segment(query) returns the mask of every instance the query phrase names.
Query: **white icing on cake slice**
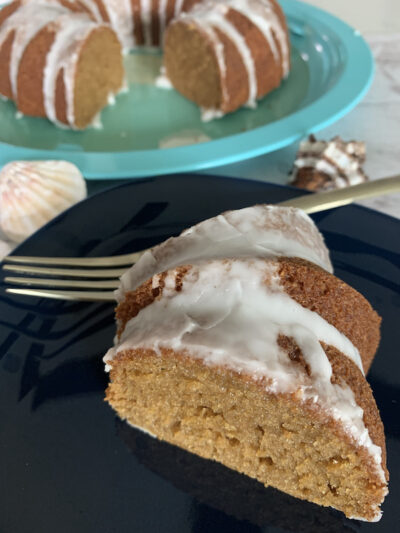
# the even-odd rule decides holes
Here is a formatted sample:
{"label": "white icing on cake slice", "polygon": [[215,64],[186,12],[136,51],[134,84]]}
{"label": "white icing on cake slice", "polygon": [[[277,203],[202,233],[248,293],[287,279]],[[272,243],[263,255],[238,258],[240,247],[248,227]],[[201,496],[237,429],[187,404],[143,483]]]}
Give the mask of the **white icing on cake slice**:
{"label": "white icing on cake slice", "polygon": [[172,238],[144,253],[137,263],[122,276],[120,286],[116,293],[119,302],[123,299],[125,292],[133,290],[155,274],[185,264],[192,264],[204,259],[242,257],[298,257],[314,263],[332,273],[332,266],[329,259],[329,254],[322,237],[312,220],[301,210],[276,206],[259,205],[234,211],[230,211],[218,216],[204,221],[186,230],[178,237]]}

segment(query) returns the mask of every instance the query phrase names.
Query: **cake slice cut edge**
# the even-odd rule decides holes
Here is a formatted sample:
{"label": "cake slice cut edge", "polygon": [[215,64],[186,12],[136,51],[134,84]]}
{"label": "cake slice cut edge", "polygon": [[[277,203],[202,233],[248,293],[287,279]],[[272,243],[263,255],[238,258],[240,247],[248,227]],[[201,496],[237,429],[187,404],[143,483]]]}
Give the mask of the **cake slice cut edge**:
{"label": "cake slice cut edge", "polygon": [[266,486],[271,486],[295,497],[340,510],[348,517],[377,522],[381,516],[379,505],[387,492],[386,485],[376,470],[376,466],[366,451],[359,447],[324,413],[310,404],[301,404],[295,395],[274,394],[265,390],[263,381],[254,382],[248,375],[239,374],[223,368],[213,368],[185,354],[163,349],[161,355],[145,350],[128,350],[119,353],[117,359],[111,363],[111,382],[107,390],[106,399],[123,420],[157,438],[178,446],[204,458],[217,461],[234,470],[256,479]]}

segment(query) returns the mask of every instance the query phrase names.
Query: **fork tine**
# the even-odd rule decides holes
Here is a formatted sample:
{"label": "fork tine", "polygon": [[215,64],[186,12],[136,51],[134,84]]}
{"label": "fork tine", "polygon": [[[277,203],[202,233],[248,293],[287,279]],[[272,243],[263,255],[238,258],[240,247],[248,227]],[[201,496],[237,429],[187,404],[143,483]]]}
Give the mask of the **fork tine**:
{"label": "fork tine", "polygon": [[39,265],[80,266],[94,266],[98,267],[105,266],[120,266],[132,264],[136,262],[147,249],[133,253],[106,257],[85,257],[81,258],[77,257],[44,257],[22,256],[7,256],[3,260],[10,263]]}
{"label": "fork tine", "polygon": [[21,289],[7,288],[5,292],[14,294],[54,299],[70,300],[93,301],[116,301],[112,291],[64,291],[52,290],[30,289]]}
{"label": "fork tine", "polygon": [[14,265],[4,264],[3,269],[8,271],[38,275],[61,276],[87,278],[119,278],[126,270],[126,268],[118,269],[111,269],[103,268],[94,270],[80,269],[47,268],[21,265]]}
{"label": "fork tine", "polygon": [[119,285],[119,280],[113,280],[92,281],[82,280],[74,280],[66,279],[64,280],[54,279],[32,278],[22,277],[5,277],[5,283],[20,285],[25,285],[47,287],[51,288],[52,287],[77,288],[110,289],[116,289]]}

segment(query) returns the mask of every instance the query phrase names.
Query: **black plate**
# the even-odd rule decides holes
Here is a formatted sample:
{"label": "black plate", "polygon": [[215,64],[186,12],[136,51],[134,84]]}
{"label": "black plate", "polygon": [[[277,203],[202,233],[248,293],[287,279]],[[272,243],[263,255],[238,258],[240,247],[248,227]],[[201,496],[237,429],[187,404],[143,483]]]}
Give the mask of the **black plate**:
{"label": "black plate", "polygon": [[[390,475],[390,493],[383,506],[384,514],[380,523],[370,524],[347,520],[340,513],[291,498],[212,462],[203,460],[169,445],[154,440],[120,422],[103,399],[108,376],[103,371],[102,356],[111,344],[114,332],[113,305],[56,301],[0,295],[0,480],[0,532],[5,533],[132,533],[177,532],[181,533],[332,532],[370,531],[393,533],[400,530],[400,432],[399,395],[400,388],[399,331],[399,221],[370,210],[353,206],[318,214],[314,217],[330,248],[337,275],[363,293],[383,318],[383,339],[369,377],[386,429]],[[90,198],[59,217],[19,247],[16,253],[30,255],[94,256],[122,253],[148,247],[203,219],[225,210],[265,202],[273,203],[299,194],[297,190],[263,183],[193,175],[132,182]]]}

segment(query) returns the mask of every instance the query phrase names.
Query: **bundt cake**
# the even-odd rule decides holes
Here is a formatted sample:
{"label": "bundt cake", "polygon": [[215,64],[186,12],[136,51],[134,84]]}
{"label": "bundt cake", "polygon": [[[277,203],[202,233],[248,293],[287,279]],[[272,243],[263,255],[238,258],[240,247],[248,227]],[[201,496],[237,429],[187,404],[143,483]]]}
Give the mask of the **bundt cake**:
{"label": "bundt cake", "polygon": [[387,474],[384,430],[377,407],[365,377],[378,346],[380,337],[380,318],[363,296],[333,275],[328,251],[321,236],[310,218],[298,209],[257,205],[252,208],[229,212],[199,224],[147,252],[121,279],[116,312],[118,332],[115,344],[104,358],[111,379],[105,397],[122,419],[152,435],[208,459],[212,459],[293,496],[343,511],[348,517],[376,521],[382,516],[379,507],[387,492]]}
{"label": "bundt cake", "polygon": [[207,111],[209,117],[232,111],[245,104],[254,106],[256,100],[279,85],[289,68],[289,46],[284,15],[274,0],[16,0],[0,10],[0,95],[13,100],[22,114],[47,118],[57,124],[81,130],[91,124],[99,112],[123,86],[124,72],[121,51],[143,46],[162,46],[165,30],[169,26],[165,58],[166,74],[175,88]]}

